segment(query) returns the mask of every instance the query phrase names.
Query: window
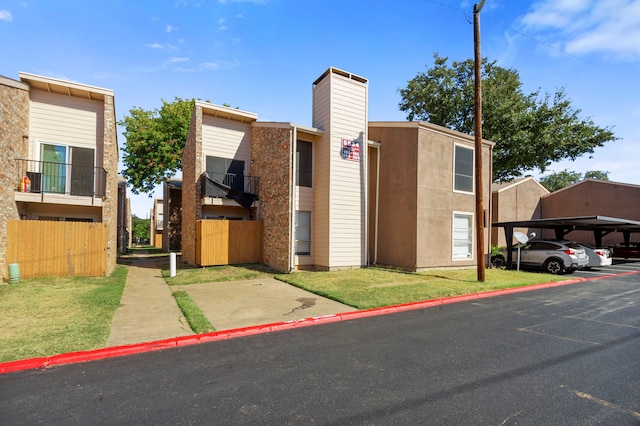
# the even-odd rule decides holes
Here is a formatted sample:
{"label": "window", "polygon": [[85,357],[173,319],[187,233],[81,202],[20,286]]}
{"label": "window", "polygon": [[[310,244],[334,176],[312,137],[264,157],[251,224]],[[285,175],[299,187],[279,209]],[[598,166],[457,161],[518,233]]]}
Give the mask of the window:
{"label": "window", "polygon": [[311,211],[296,211],[295,236],[295,255],[310,255],[311,239]]}
{"label": "window", "polygon": [[453,260],[465,260],[473,258],[473,233],[472,222],[473,214],[455,213],[453,219]]}
{"label": "window", "polygon": [[312,187],[312,143],[298,140],[296,148],[296,186]]}
{"label": "window", "polygon": [[211,156],[206,156],[206,170],[208,173],[210,178],[234,189],[244,191],[244,161]]}
{"label": "window", "polygon": [[474,161],[474,153],[473,149],[467,148],[460,145],[455,145],[454,162],[454,190],[459,191],[473,193]]}

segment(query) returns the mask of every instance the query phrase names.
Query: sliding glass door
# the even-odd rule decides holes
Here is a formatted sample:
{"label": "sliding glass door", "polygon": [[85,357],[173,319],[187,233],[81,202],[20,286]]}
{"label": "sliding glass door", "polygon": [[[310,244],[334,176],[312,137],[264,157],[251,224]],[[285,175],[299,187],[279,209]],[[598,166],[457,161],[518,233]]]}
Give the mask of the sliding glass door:
{"label": "sliding glass door", "polygon": [[41,160],[42,188],[42,192],[77,195],[82,196],[90,196],[94,195],[95,150],[91,148],[73,147],[68,147],[63,145],[45,144],[41,144],[41,149],[40,156]]}
{"label": "sliding glass door", "polygon": [[43,192],[56,193],[64,194],[66,187],[66,173],[67,151],[65,146],[48,144],[41,144],[42,189]]}

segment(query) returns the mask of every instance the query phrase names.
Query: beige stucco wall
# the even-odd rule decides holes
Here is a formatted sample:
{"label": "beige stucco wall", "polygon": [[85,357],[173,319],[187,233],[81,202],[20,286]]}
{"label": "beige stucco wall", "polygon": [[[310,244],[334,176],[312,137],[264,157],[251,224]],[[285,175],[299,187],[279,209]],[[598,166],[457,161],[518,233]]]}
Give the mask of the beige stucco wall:
{"label": "beige stucco wall", "polygon": [[[528,177],[509,184],[502,184],[492,192],[492,200],[493,206],[492,223],[525,220],[542,219],[541,202],[541,197],[550,193],[543,186],[532,177]],[[491,227],[491,244],[500,247],[506,247],[506,242],[504,228],[498,227]],[[538,237],[542,236],[540,228],[514,228],[514,231],[522,232],[528,235],[534,231]]]}
{"label": "beige stucco wall", "polygon": [[[475,195],[453,192],[454,146],[460,144],[473,149],[474,143],[471,137],[426,123],[410,123],[373,123],[369,127],[369,138],[380,143],[380,174],[378,256],[378,263],[413,270],[448,267],[470,267],[476,265],[475,254],[473,259],[454,260],[452,247],[453,213],[475,214]],[[485,211],[490,212],[491,143],[485,143],[483,147],[483,201]],[[488,229],[485,228],[485,253],[488,253]]]}
{"label": "beige stucco wall", "polygon": [[[571,217],[576,216],[603,216],[640,221],[640,186],[621,183],[596,180],[586,180],[544,196],[541,200],[543,218]],[[566,234],[566,238],[589,244],[595,244],[595,239],[592,232],[586,231],[573,231]],[[612,233],[603,237],[602,245],[607,246],[624,241],[622,233]],[[544,235],[548,238],[554,238],[555,234],[549,230],[545,230]],[[640,241],[640,234],[632,234],[631,241]]]}
{"label": "beige stucco wall", "polygon": [[416,128],[389,128],[369,127],[369,139],[380,142],[380,165],[378,235],[378,245],[377,258],[378,264],[391,265],[408,269],[415,268],[417,261],[416,235],[417,231],[417,160],[418,148],[417,141],[418,133]]}

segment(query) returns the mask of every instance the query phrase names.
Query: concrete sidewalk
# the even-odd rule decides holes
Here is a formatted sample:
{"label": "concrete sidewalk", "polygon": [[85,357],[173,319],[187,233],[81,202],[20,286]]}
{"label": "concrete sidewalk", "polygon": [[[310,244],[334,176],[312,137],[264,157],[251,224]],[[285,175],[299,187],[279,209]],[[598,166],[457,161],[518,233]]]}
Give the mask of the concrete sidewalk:
{"label": "concrete sidewalk", "polygon": [[181,287],[199,307],[217,331],[267,324],[342,313],[357,310],[351,307],[309,292],[270,277],[264,277],[250,280],[196,284]]}
{"label": "concrete sidewalk", "polygon": [[186,335],[193,334],[187,322],[173,297],[171,289],[161,276],[160,269],[152,257],[131,255],[125,258],[130,263],[125,286],[120,305],[114,316],[107,346],[117,346],[164,339]]}
{"label": "concrete sidewalk", "polygon": [[[131,255],[124,257],[129,269],[120,306],[115,313],[107,346],[116,346],[160,340],[193,334],[172,294],[172,290],[183,290],[189,295],[217,331],[330,315],[357,310],[351,307],[303,290],[269,277],[249,280],[186,285],[172,288],[167,285],[161,275],[160,269],[153,257],[149,257],[145,255]],[[155,258],[162,261],[166,258]]]}

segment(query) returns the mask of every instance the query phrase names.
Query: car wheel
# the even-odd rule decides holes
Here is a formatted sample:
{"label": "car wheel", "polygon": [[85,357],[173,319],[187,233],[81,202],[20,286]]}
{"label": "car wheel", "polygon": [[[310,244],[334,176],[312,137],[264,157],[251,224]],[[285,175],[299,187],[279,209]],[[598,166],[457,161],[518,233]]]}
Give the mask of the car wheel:
{"label": "car wheel", "polygon": [[560,260],[555,258],[551,258],[546,261],[544,266],[547,271],[548,272],[552,274],[561,274],[565,272],[565,268],[564,263]]}

